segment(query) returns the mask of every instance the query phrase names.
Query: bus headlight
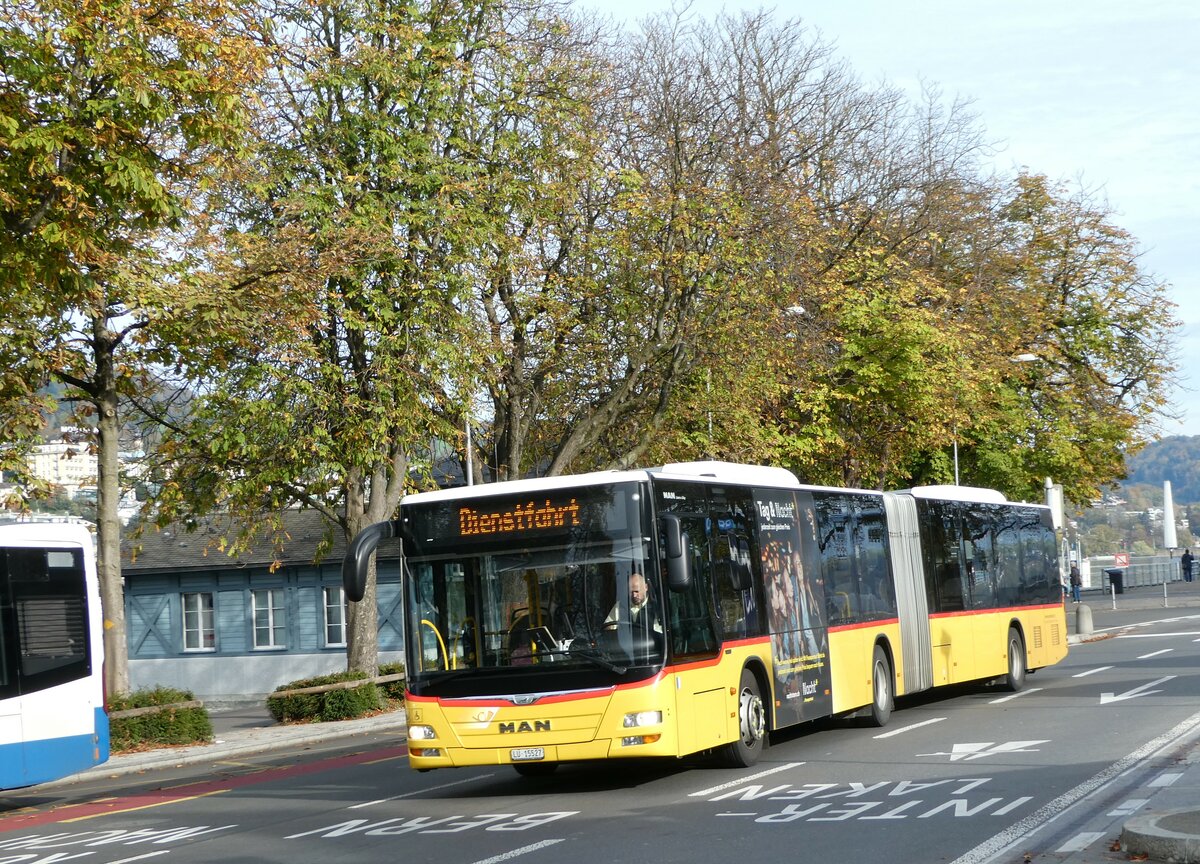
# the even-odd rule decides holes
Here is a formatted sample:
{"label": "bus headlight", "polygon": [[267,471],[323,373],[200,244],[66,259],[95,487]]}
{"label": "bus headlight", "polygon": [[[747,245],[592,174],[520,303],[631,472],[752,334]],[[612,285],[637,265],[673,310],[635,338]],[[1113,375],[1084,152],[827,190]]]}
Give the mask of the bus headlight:
{"label": "bus headlight", "polygon": [[658,725],[662,723],[662,711],[645,711],[634,713],[626,714],[623,719],[623,727],[630,728]]}
{"label": "bus headlight", "polygon": [[410,725],[408,728],[408,738],[415,741],[426,740],[433,740],[436,736],[433,727],[426,725]]}

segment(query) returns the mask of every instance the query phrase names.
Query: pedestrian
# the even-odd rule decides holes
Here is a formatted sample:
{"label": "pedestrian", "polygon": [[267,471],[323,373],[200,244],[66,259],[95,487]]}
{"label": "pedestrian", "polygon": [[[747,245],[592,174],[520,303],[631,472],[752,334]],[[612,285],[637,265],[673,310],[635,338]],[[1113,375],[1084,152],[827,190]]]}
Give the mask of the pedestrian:
{"label": "pedestrian", "polygon": [[1082,581],[1079,567],[1077,563],[1072,562],[1069,577],[1071,592],[1074,602],[1078,604],[1081,600],[1081,589]]}
{"label": "pedestrian", "polygon": [[1186,549],[1181,559],[1181,563],[1184,581],[1189,583],[1193,581],[1193,572],[1194,558],[1189,549]]}

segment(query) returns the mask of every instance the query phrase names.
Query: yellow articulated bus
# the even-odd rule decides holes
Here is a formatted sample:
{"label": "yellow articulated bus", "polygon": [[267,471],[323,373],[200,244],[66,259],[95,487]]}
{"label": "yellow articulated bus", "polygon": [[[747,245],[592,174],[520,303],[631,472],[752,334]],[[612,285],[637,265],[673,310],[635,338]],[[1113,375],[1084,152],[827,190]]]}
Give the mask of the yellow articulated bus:
{"label": "yellow articulated bus", "polygon": [[366,528],[349,548],[343,567],[346,594],[361,599],[370,555],[380,542],[395,537],[402,546],[407,671],[406,702],[410,763],[415,769],[510,764],[523,775],[547,774],[563,762],[715,753],[733,767],[754,764],[769,732],[821,717],[859,712],[876,725],[887,723],[897,696],[956,682],[994,679],[1018,690],[1029,672],[1066,656],[1066,626],[1051,511],[1044,505],[1010,503],[995,491],[958,487],[928,487],[888,492],[804,486],[787,470],[710,461],[439,490],[405,497],[397,519]]}

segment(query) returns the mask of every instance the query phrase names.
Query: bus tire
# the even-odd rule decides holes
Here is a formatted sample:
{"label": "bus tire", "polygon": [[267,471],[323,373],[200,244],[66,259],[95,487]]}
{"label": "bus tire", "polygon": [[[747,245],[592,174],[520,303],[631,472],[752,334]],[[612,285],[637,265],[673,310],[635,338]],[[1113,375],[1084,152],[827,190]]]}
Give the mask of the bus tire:
{"label": "bus tire", "polygon": [[872,700],[869,716],[870,725],[877,727],[884,727],[889,720],[894,706],[894,680],[889,659],[886,652],[881,645],[876,644],[874,648],[872,667]]}
{"label": "bus tire", "polygon": [[758,680],[749,668],[742,670],[738,693],[738,711],[739,731],[737,740],[725,746],[721,752],[722,760],[725,765],[736,768],[749,767],[755,764],[763,751],[766,734],[766,721],[765,708],[762,701]]}
{"label": "bus tire", "polygon": [[517,774],[523,777],[531,778],[546,777],[554,773],[558,767],[559,763],[555,762],[516,762],[511,764]]}
{"label": "bus tire", "polygon": [[1004,681],[1004,689],[1014,693],[1021,690],[1024,685],[1027,674],[1025,652],[1023,640],[1016,628],[1010,627],[1008,631],[1007,643],[1007,670]]}

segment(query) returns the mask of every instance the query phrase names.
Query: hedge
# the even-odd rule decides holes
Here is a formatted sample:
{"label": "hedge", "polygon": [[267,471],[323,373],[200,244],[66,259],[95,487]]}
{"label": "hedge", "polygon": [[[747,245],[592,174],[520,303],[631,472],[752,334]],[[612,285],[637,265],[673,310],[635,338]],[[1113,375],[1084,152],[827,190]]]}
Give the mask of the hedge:
{"label": "hedge", "polygon": [[365,715],[382,707],[378,689],[373,683],[365,683],[361,686],[348,689],[336,689],[315,693],[286,694],[286,691],[296,690],[368,678],[364,672],[343,672],[295,681],[279,686],[272,695],[267,697],[267,709],[278,722],[293,720],[314,720],[327,721],[349,719]]}
{"label": "hedge", "polygon": [[[110,747],[114,753],[138,749],[147,745],[178,745],[204,743],[212,741],[213,731],[207,710],[202,706],[183,708],[169,708],[132,717],[110,717]],[[196,701],[193,693],[172,688],[159,687],[125,694],[109,694],[106,706],[110,714],[131,709],[173,705]]]}

